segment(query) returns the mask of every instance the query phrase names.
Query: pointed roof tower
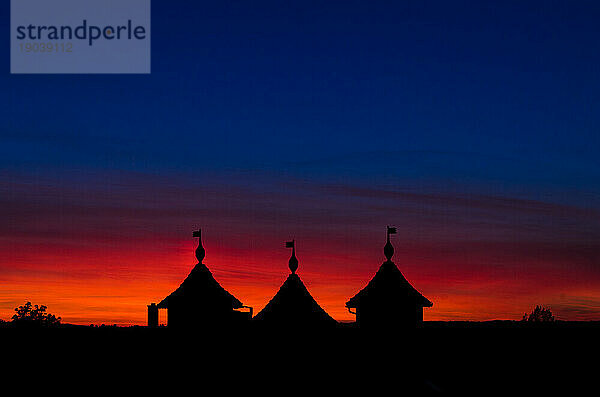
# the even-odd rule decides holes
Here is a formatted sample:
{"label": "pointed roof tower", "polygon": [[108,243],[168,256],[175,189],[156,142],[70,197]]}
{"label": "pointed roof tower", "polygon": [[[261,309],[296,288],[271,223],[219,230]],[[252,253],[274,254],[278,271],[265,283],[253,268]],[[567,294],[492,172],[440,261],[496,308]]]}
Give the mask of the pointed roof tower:
{"label": "pointed roof tower", "polygon": [[346,308],[358,308],[362,306],[380,305],[411,304],[422,307],[431,307],[434,305],[413,287],[406,279],[398,268],[391,259],[394,253],[394,249],[390,241],[390,235],[396,233],[396,227],[387,227],[387,241],[384,247],[384,254],[387,260],[382,264],[377,272],[367,285],[353,297],[346,302]]}
{"label": "pointed roof tower", "polygon": [[227,310],[243,308],[243,304],[236,298],[222,287],[214,278],[212,274],[205,264],[202,263],[205,256],[205,250],[202,245],[201,234],[201,230],[193,232],[193,237],[199,237],[199,244],[195,252],[198,262],[187,277],[179,287],[158,304],[158,308],[168,308],[172,305],[192,305],[213,310]]}
{"label": "pointed roof tower", "polygon": [[295,273],[298,267],[298,260],[295,253],[295,241],[285,243],[287,248],[292,248],[292,254],[289,260],[289,266],[291,273],[281,287],[277,293],[269,302],[254,318],[254,320],[276,325],[305,327],[322,325],[327,326],[331,326],[337,324],[335,320],[327,314],[313,298],[299,276]]}

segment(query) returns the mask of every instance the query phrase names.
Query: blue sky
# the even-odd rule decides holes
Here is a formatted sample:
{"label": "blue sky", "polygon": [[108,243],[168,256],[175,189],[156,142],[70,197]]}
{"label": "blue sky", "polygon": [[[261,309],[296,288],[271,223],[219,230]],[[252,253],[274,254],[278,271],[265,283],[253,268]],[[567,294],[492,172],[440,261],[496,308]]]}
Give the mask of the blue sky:
{"label": "blue sky", "polygon": [[[2,117],[4,165],[118,168],[159,171],[169,169],[247,167],[279,168],[285,162],[300,162],[383,151],[419,151],[455,153],[452,162],[461,162],[468,168],[471,156],[461,159],[463,153],[552,163],[557,161],[597,177],[598,129],[599,56],[597,18],[600,12],[593,2],[496,2],[425,2],[395,4],[358,2],[297,2],[285,6],[276,2],[222,2],[218,5],[153,4],[152,29],[152,74],[148,76],[70,75],[56,76],[8,75],[8,51],[4,42],[1,106],[10,117]],[[517,177],[518,169],[505,171]]]}

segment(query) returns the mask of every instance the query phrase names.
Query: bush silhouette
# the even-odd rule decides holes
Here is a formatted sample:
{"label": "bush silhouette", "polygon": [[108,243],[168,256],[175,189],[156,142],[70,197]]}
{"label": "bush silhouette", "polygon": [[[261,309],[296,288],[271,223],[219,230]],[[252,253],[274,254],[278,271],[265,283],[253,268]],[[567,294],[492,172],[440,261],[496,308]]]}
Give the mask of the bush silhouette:
{"label": "bush silhouette", "polygon": [[553,315],[550,309],[537,305],[533,311],[528,315],[524,314],[522,321],[533,322],[552,322],[555,320]]}
{"label": "bush silhouette", "polygon": [[27,303],[14,309],[16,313],[12,318],[12,322],[14,325],[21,326],[48,327],[54,327],[60,325],[61,318],[46,312],[47,307],[44,305],[39,306],[37,305],[33,306],[30,301]]}

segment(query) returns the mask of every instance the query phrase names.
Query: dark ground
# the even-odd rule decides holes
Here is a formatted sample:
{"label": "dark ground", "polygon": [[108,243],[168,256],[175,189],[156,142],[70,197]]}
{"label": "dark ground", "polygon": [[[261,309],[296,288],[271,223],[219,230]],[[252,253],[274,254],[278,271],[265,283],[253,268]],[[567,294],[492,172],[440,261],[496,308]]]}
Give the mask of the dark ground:
{"label": "dark ground", "polygon": [[0,329],[4,364],[3,377],[5,387],[13,383],[26,390],[86,393],[131,392],[138,394],[216,394],[251,393],[260,395],[305,394],[398,395],[432,391],[478,394],[514,393],[538,395],[549,392],[566,392],[571,395],[597,393],[600,326],[599,322],[579,323],[559,322],[545,326],[525,326],[518,322],[452,323],[427,322],[423,328],[407,332],[380,331],[369,333],[347,326],[325,332],[243,329],[233,331],[193,331],[177,332],[164,328],[67,327],[35,330]]}

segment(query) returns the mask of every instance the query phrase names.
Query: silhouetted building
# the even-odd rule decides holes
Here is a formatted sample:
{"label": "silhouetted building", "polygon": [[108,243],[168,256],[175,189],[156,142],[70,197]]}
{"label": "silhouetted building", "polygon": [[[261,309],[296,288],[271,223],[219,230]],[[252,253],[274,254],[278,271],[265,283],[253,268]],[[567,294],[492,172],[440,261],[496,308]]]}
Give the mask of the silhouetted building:
{"label": "silhouetted building", "polygon": [[[194,232],[194,237],[199,237],[199,245],[195,252],[198,262],[180,286],[157,305],[156,313],[160,309],[167,309],[167,325],[174,328],[191,327],[217,327],[228,326],[249,320],[252,316],[252,308],[243,305],[240,301],[227,291],[216,281],[206,265],[202,263],[205,256],[205,251],[202,245],[201,236],[201,230]],[[155,321],[153,304],[148,306],[149,327],[158,323],[158,312]],[[238,309],[249,309],[249,311],[242,311]]]}
{"label": "silhouetted building", "polygon": [[[384,254],[387,258],[368,285],[346,302],[346,306],[350,312],[356,315],[357,325],[364,328],[378,328],[387,327],[411,328],[421,325],[423,321],[423,308],[434,306],[431,302],[417,291],[405,278],[401,272],[391,259],[394,253],[394,249],[390,242],[390,234],[395,234],[397,229],[388,227],[387,232],[387,242],[384,248]],[[353,313],[351,309],[357,309]]]}
{"label": "silhouetted building", "polygon": [[292,242],[285,243],[288,248],[292,248],[292,254],[289,260],[289,266],[291,273],[281,287],[277,293],[261,311],[255,316],[253,320],[261,324],[266,324],[278,327],[311,328],[320,327],[330,327],[334,326],[338,323],[324,311],[313,298],[301,280],[299,276],[295,273],[298,267],[298,261],[295,254],[295,244],[293,240]]}
{"label": "silhouetted building", "polygon": [[159,325],[159,314],[158,307],[156,303],[151,303],[153,304],[148,305],[148,327],[158,327]]}

